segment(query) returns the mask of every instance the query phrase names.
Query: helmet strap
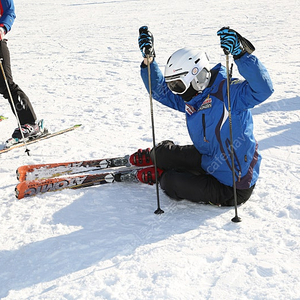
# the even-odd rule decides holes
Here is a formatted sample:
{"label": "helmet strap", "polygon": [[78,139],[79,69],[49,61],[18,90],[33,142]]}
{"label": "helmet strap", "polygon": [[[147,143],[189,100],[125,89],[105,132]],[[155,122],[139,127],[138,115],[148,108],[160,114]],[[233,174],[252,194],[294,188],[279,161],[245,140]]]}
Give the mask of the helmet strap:
{"label": "helmet strap", "polygon": [[198,91],[193,88],[192,84],[190,84],[190,86],[185,93],[179,95],[183,98],[183,100],[186,102],[190,101],[190,100],[198,94]]}

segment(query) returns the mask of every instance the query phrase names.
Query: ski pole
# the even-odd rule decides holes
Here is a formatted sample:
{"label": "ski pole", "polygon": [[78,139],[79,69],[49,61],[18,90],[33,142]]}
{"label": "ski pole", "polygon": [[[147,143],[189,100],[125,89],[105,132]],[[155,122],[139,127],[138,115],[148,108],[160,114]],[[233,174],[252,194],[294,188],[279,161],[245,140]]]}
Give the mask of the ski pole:
{"label": "ski pole", "polygon": [[236,186],[235,177],[234,156],[233,142],[232,123],[231,111],[230,90],[230,82],[232,74],[229,71],[229,54],[228,52],[224,50],[226,56],[226,60],[227,80],[227,85],[228,115],[229,120],[230,136],[230,151],[232,167],[233,187],[234,197],[235,213],[235,217],[230,221],[237,223],[237,222],[241,222],[241,218],[238,216],[237,207],[237,197]]}
{"label": "ski pole", "polygon": [[155,172],[156,184],[157,204],[157,208],[154,213],[157,214],[161,214],[165,212],[160,208],[159,190],[158,181],[158,173],[157,168],[156,151],[155,134],[154,123],[153,104],[152,95],[151,80],[150,61],[150,55],[148,54],[146,55],[147,59],[148,78],[149,88],[150,107],[151,115],[152,132],[153,146],[153,153]]}
{"label": "ski pole", "polygon": [[30,151],[27,147],[27,144],[25,140],[23,132],[21,126],[20,122],[16,109],[15,104],[14,104],[10,89],[8,83],[7,78],[5,74],[2,62],[2,59],[0,59],[0,65],[3,76],[7,89],[9,96],[10,101],[11,101],[14,113],[17,119],[18,124],[25,147],[26,148],[25,153],[27,153],[28,157],[30,155]]}

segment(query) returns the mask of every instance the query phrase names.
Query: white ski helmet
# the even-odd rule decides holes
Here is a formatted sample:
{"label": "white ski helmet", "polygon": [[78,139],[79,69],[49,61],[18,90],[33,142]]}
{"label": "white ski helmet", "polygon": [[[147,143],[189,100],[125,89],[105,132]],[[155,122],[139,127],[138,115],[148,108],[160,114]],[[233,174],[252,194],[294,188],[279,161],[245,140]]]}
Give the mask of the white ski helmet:
{"label": "white ski helmet", "polygon": [[164,77],[168,87],[175,94],[181,94],[185,93],[191,84],[195,90],[201,93],[208,85],[210,80],[211,75],[209,66],[209,62],[207,54],[205,52],[194,50],[187,48],[183,48],[178,50],[170,56],[165,67]]}

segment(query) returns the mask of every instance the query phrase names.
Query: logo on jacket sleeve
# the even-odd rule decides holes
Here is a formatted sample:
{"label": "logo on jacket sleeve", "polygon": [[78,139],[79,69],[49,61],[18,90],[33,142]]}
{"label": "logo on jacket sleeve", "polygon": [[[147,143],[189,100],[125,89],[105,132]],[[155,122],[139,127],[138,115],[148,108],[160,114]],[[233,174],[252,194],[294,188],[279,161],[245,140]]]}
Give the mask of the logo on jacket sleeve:
{"label": "logo on jacket sleeve", "polygon": [[187,114],[191,115],[196,112],[196,110],[193,106],[186,103],[185,106],[185,110]]}

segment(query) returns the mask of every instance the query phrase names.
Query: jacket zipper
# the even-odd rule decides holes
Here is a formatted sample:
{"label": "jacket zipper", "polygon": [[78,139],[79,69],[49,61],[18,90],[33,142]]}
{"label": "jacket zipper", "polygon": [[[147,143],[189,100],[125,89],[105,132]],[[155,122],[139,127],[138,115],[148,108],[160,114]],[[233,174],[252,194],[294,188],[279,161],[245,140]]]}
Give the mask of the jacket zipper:
{"label": "jacket zipper", "polygon": [[202,117],[202,126],[203,128],[204,142],[210,143],[209,142],[206,138],[206,124],[205,119],[205,115],[203,112]]}

